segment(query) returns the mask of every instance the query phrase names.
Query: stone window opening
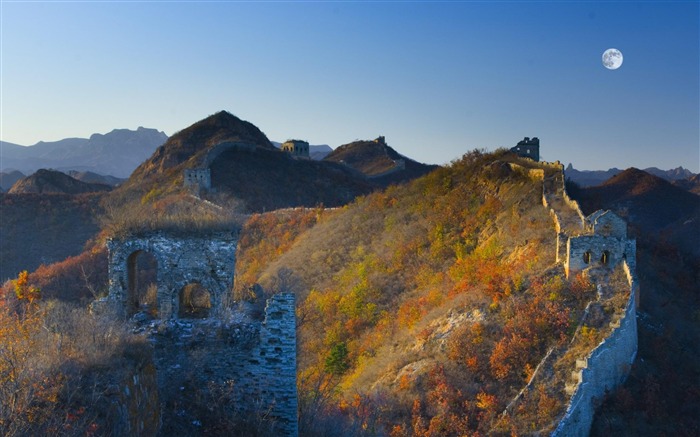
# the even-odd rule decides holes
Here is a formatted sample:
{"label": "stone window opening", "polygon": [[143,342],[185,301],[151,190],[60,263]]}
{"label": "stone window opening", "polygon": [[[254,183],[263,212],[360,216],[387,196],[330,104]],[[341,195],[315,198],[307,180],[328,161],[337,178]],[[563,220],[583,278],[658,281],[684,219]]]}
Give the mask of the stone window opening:
{"label": "stone window opening", "polygon": [[589,264],[591,260],[591,253],[590,251],[586,251],[583,255],[583,260],[585,264]]}
{"label": "stone window opening", "polygon": [[179,305],[178,318],[196,319],[197,318],[208,318],[211,307],[211,293],[199,283],[194,282],[186,285],[181,290],[179,296]]}
{"label": "stone window opening", "polygon": [[140,311],[144,311],[155,317],[158,317],[157,286],[157,275],[158,265],[157,260],[153,254],[146,251],[138,250],[130,255],[127,260],[128,288],[128,306],[127,310],[130,315]]}
{"label": "stone window opening", "polygon": [[607,266],[610,260],[610,255],[608,251],[606,250],[605,252],[604,250],[601,256],[601,261],[602,265]]}

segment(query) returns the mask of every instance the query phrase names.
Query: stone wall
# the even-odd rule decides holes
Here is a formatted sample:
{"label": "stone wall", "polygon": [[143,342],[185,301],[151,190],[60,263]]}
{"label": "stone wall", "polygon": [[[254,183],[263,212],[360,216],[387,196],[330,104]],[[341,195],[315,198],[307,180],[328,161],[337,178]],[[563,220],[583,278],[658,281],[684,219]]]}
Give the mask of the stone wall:
{"label": "stone wall", "polygon": [[[295,299],[293,293],[276,294],[266,302],[264,321],[226,324],[213,319],[197,320],[171,320],[160,325],[150,335],[154,346],[160,398],[165,407],[164,425],[186,431],[194,422],[206,425],[206,418],[188,408],[193,396],[205,396],[216,404],[218,414],[229,414],[229,419],[217,417],[217,419],[240,423],[243,428],[258,425],[266,427],[271,434],[282,436],[297,436],[296,339]],[[181,405],[180,409],[173,414],[172,405]],[[164,433],[173,430],[165,428]]]}
{"label": "stone wall", "polygon": [[588,228],[594,233],[599,235],[612,236],[623,239],[627,239],[627,223],[621,218],[610,211],[598,210],[586,219]]}
{"label": "stone wall", "polygon": [[269,388],[268,403],[272,406],[271,413],[278,419],[280,435],[298,435],[297,407],[296,364],[296,330],[295,295],[291,293],[280,293],[268,300],[265,312],[265,320],[261,331],[260,342],[257,352],[260,362],[259,367],[261,376]]}
{"label": "stone wall", "polygon": [[567,244],[567,254],[565,262],[565,269],[567,277],[587,268],[594,267],[603,267],[607,266],[611,268],[628,259],[633,260],[636,254],[634,249],[635,245],[634,240],[630,240],[607,236],[594,234],[595,235],[582,235],[569,238]]}
{"label": "stone wall", "polygon": [[610,322],[613,329],[612,333],[593,350],[586,359],[577,361],[578,369],[575,373],[578,383],[574,388],[566,413],[551,436],[558,437],[585,437],[589,435],[597,402],[603,399],[606,393],[612,390],[624,382],[628,375],[637,353],[637,338],[636,305],[638,290],[638,285],[633,272],[628,264],[624,263],[630,287],[630,296],[623,316],[618,322]]}
{"label": "stone wall", "polygon": [[221,232],[203,236],[188,236],[170,235],[161,231],[148,235],[121,239],[113,238],[108,240],[109,290],[108,300],[121,312],[128,314],[134,311],[134,281],[136,258],[142,252],[147,252],[153,255],[157,262],[157,303],[159,318],[166,319],[176,317],[179,310],[179,294],[187,284],[198,283],[210,293],[211,312],[219,311],[233,285],[237,236],[236,232]]}
{"label": "stone wall", "polygon": [[198,191],[201,190],[207,190],[211,189],[211,176],[209,167],[202,169],[184,169],[184,179],[183,183],[185,187]]}

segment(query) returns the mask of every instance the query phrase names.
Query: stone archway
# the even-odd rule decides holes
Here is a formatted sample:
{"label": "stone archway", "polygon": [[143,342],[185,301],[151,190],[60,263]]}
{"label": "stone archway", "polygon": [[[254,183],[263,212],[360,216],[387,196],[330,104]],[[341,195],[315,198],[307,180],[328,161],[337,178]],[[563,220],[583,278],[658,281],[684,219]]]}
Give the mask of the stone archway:
{"label": "stone archway", "polygon": [[109,239],[107,243],[109,252],[109,282],[110,286],[109,299],[116,304],[119,309],[127,314],[132,314],[139,295],[139,259],[145,251],[153,256],[157,265],[156,283],[157,287],[157,314],[162,319],[177,318],[179,313],[181,290],[189,284],[197,283],[209,292],[209,314],[219,310],[233,286],[237,232],[213,232],[202,234],[167,233],[162,231],[143,235]]}
{"label": "stone archway", "polygon": [[152,253],[142,250],[137,250],[128,256],[127,261],[128,290],[127,293],[127,314],[131,314],[143,310],[156,317],[158,313],[157,290],[158,277],[157,275],[158,267],[158,263],[156,258]]}
{"label": "stone archway", "polygon": [[178,318],[208,318],[211,308],[211,293],[198,282],[194,282],[183,286],[179,293],[179,305]]}

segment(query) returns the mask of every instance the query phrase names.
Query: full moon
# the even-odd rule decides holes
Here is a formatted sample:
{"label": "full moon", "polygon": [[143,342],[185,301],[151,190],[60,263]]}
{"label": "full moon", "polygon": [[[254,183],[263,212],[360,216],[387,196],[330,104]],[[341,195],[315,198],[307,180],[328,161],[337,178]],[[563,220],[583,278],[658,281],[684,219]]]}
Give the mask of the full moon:
{"label": "full moon", "polygon": [[602,58],[602,62],[604,66],[608,69],[614,70],[619,68],[623,62],[623,56],[621,52],[617,49],[613,48],[609,48],[603,53]]}

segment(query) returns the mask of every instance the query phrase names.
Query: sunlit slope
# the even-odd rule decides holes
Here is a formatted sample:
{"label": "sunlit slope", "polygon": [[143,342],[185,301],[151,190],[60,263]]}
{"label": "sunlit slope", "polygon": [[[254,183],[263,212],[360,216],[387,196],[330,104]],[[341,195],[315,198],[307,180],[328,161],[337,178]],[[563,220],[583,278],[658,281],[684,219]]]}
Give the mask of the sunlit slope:
{"label": "sunlit slope", "polygon": [[[485,433],[495,424],[494,419],[531,374],[550,346],[564,342],[582,305],[584,289],[575,297],[555,267],[554,226],[542,203],[542,183],[513,170],[507,161],[514,159],[500,152],[484,155],[474,152],[409,184],[366,196],[343,209],[325,212],[317,224],[278,251],[277,259],[258,276],[266,289],[293,288],[298,292],[299,340],[299,381],[302,430],[321,432],[324,426],[351,426],[370,421],[388,431],[410,430],[415,420],[424,421],[427,430],[433,420],[445,422],[445,435],[462,428]],[[543,426],[554,417],[558,408],[553,408],[535,426]],[[245,270],[246,257],[241,256],[238,268]],[[562,399],[551,399],[554,406],[561,406]]]}

